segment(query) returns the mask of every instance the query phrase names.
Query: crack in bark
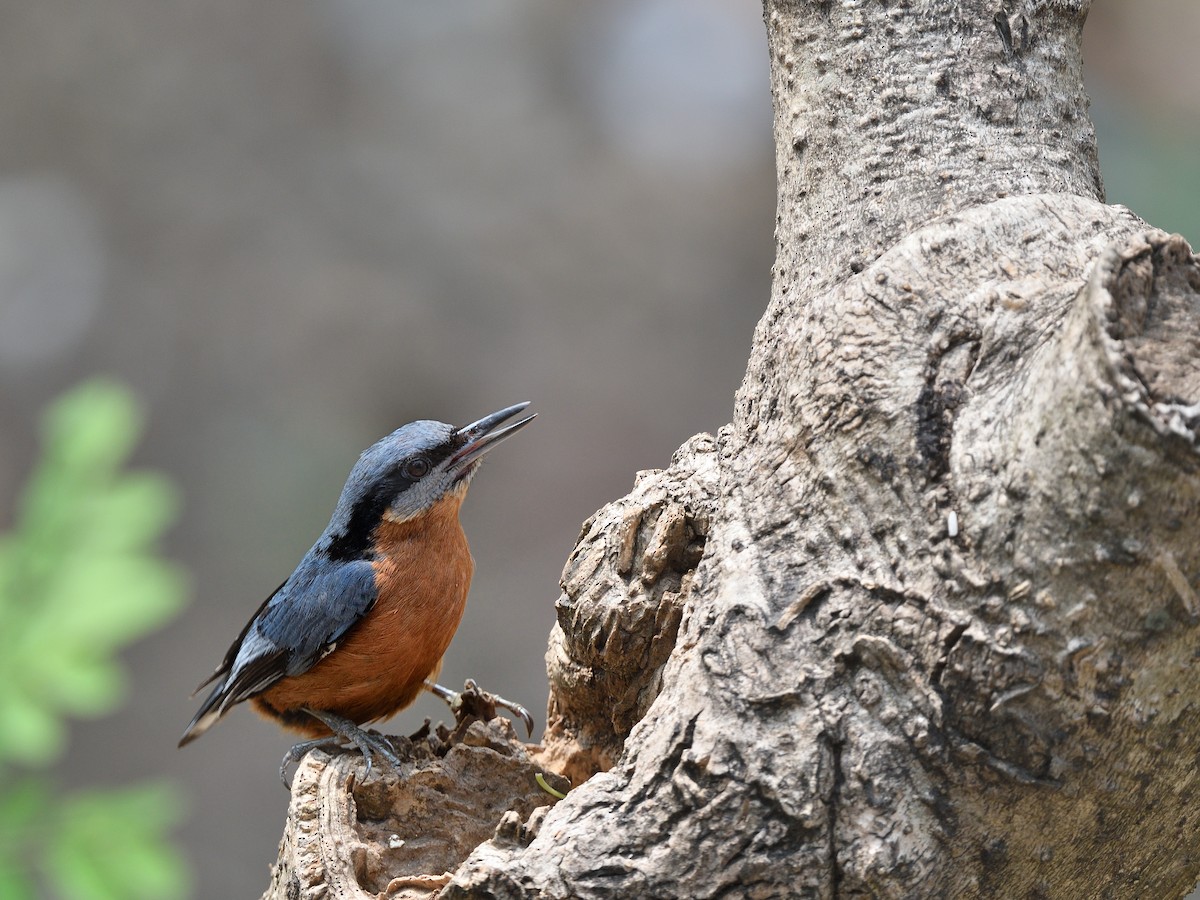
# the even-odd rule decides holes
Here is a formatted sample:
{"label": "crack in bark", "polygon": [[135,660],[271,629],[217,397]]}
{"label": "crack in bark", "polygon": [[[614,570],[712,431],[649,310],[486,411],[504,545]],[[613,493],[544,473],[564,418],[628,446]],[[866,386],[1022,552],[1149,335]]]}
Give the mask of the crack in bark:
{"label": "crack in bark", "polygon": [[[928,481],[933,484],[942,480],[949,471],[949,459],[956,415],[966,397],[966,381],[979,358],[980,344],[978,337],[973,335],[962,335],[954,338],[928,362],[924,383],[915,403],[916,418],[915,439],[921,466]],[[968,354],[964,364],[954,366],[955,371],[947,373],[947,360],[953,359],[954,351],[965,345]]]}
{"label": "crack in bark", "polygon": [[953,627],[943,643],[943,651],[931,671],[930,678],[931,685],[940,692],[942,676],[948,663],[950,654],[958,644],[962,637],[969,627],[969,623],[959,623]]}
{"label": "crack in bark", "polygon": [[[664,758],[652,776],[644,791],[648,794],[658,787],[669,785],[674,772],[683,765],[683,755],[692,745],[698,719],[700,714],[696,713],[686,721],[681,739],[675,742],[668,756]],[[671,813],[677,818],[681,818],[691,812],[681,805]],[[664,822],[663,831],[669,831],[673,821],[669,819]]]}
{"label": "crack in bark", "polygon": [[832,770],[832,785],[826,798],[828,825],[828,860],[830,871],[829,879],[830,897],[836,900],[841,890],[844,877],[838,857],[837,826],[840,808],[840,794],[845,783],[842,759],[844,740],[825,734],[823,736],[829,751]]}

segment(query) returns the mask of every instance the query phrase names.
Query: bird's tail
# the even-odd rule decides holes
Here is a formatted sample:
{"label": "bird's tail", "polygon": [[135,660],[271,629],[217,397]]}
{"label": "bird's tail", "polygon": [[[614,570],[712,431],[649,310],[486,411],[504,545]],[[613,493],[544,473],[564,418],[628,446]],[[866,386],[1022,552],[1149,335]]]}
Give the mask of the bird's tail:
{"label": "bird's tail", "polygon": [[200,736],[224,714],[226,708],[222,706],[227,675],[217,683],[185,730],[178,744],[179,747],[183,747]]}

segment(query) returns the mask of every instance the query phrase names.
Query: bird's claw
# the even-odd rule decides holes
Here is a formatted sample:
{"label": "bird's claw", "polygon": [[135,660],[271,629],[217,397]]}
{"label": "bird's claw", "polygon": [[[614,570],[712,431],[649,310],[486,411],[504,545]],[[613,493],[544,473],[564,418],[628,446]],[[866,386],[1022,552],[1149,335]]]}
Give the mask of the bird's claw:
{"label": "bird's claw", "polygon": [[333,749],[339,746],[339,740],[335,737],[327,737],[295,743],[283,756],[279,770],[279,776],[285,788],[291,790],[291,783],[287,776],[287,769],[293,763],[298,764],[310,750],[319,748],[326,749]]}
{"label": "bird's claw", "polygon": [[467,679],[461,692],[457,692],[435,683],[425,682],[426,689],[446,702],[458,722],[472,715],[485,720],[489,720],[495,717],[497,709],[505,709],[523,722],[527,732],[527,737],[531,737],[534,729],[534,719],[527,709],[522,705],[493,693],[481,690],[474,679]]}
{"label": "bird's claw", "polygon": [[527,737],[532,737],[535,722],[527,708],[520,704],[495,694],[486,694],[491,700],[495,707],[507,710],[525,725]]}
{"label": "bird's claw", "polygon": [[334,733],[329,736],[301,742],[292,746],[284,756],[280,768],[280,779],[289,790],[291,786],[287,778],[287,768],[293,762],[298,764],[309,751],[314,749],[339,750],[344,749],[344,744],[349,743],[359,750],[365,761],[364,781],[370,777],[373,767],[373,755],[378,754],[394,766],[399,766],[401,762],[390,743],[385,737],[374,732],[363,730],[349,720],[323,711],[307,710],[309,714],[323,723]]}

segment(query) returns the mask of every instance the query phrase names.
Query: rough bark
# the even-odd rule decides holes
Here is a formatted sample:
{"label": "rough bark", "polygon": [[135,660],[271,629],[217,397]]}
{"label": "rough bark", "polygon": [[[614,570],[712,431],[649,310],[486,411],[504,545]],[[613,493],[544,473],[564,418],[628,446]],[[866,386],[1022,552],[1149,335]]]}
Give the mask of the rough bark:
{"label": "rough bark", "polygon": [[[587,522],[567,569],[550,651],[551,721],[540,759],[577,782],[564,801],[473,849],[439,897],[1182,896],[1200,874],[1196,633],[1200,571],[1200,267],[1183,240],[1154,230],[1123,209],[1104,205],[1079,56],[1086,0],[850,2],[766,0],[780,185],[775,280],[729,427],[684,445],[666,471],[642,474],[634,491]],[[294,800],[290,823],[313,812]]]}
{"label": "rough bark", "polygon": [[[527,841],[528,821],[537,822],[554,798],[535,781],[542,769],[533,763],[505,719],[488,721],[466,721],[453,735],[442,732],[419,739],[392,738],[403,765],[375,768],[368,777],[359,754],[311,751],[295,774],[281,851],[264,898],[365,900],[378,895],[400,900],[422,900],[448,884],[451,873],[474,847],[486,840]],[[548,774],[552,790],[568,787],[561,778]]]}

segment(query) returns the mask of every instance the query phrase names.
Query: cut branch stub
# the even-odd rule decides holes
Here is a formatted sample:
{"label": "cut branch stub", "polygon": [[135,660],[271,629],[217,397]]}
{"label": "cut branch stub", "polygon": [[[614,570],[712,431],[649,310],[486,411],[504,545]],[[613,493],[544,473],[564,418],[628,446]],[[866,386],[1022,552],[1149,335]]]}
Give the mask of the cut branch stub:
{"label": "cut branch stub", "polygon": [[528,843],[536,829],[538,808],[550,806],[556,800],[536,783],[541,772],[504,718],[489,722],[475,721],[455,732],[417,740],[393,738],[403,764],[397,769],[378,759],[366,781],[363,759],[355,749],[331,755],[315,750],[304,757],[295,775],[285,831],[270,886],[262,900],[364,900],[385,895],[396,900],[425,900],[447,884],[449,875],[476,846],[492,837],[503,845]]}

